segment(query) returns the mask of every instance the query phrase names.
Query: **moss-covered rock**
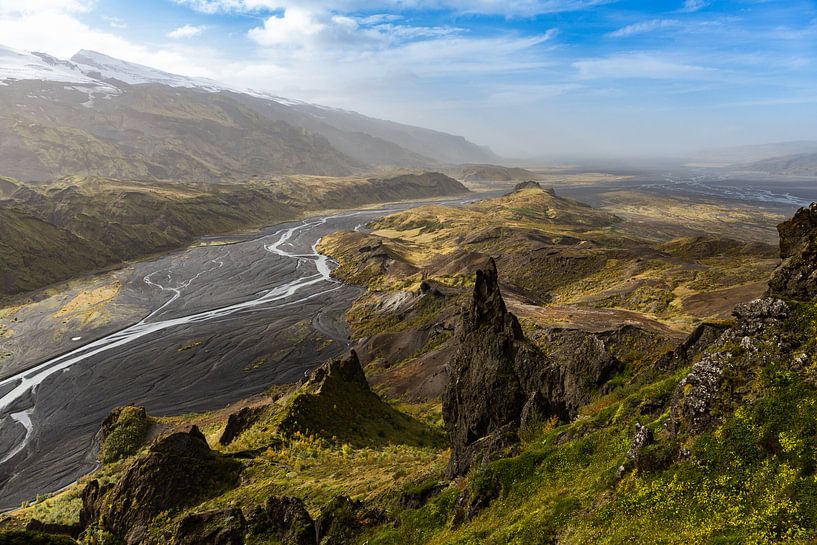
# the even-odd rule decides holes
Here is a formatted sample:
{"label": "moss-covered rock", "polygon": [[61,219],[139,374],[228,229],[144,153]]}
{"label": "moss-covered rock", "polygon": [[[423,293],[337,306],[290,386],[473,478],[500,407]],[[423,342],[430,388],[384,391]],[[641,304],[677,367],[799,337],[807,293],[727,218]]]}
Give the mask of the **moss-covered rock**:
{"label": "moss-covered rock", "polygon": [[244,545],[244,536],[246,523],[241,510],[234,508],[188,514],[182,518],[177,527],[174,538],[174,545]]}
{"label": "moss-covered rock", "polygon": [[780,234],[780,256],[785,260],[773,273],[769,283],[769,295],[800,300],[814,300],[817,296],[817,203],[812,203],[811,207],[799,209],[792,219],[779,225],[778,230]]}
{"label": "moss-covered rock", "polygon": [[101,430],[102,437],[100,459],[104,463],[111,463],[136,453],[144,443],[150,427],[150,422],[144,407],[129,406],[115,408],[104,421]]}
{"label": "moss-covered rock", "polygon": [[292,497],[270,497],[264,505],[256,507],[248,518],[250,533],[254,542],[264,542],[270,539],[277,539],[284,545],[315,545],[318,541],[314,522],[300,499]]}
{"label": "moss-covered rock", "polygon": [[376,509],[370,509],[363,502],[354,500],[345,496],[337,496],[328,504],[323,507],[315,525],[319,545],[344,545],[351,542],[357,534],[366,529],[380,524],[385,520],[382,512]]}
{"label": "moss-covered rock", "polygon": [[235,461],[223,458],[209,448],[205,438],[194,425],[189,432],[177,432],[159,440],[151,446],[147,454],[133,463],[113,487],[98,494],[88,494],[88,501],[95,501],[94,506],[84,506],[86,511],[98,513],[102,528],[125,540],[129,545],[141,542],[146,537],[149,526],[156,516],[167,510],[186,506],[235,484],[240,467]]}
{"label": "moss-covered rock", "polygon": [[20,531],[13,531],[9,532],[0,532],[0,545],[76,545],[76,541],[71,538],[66,536],[52,535],[38,532]]}
{"label": "moss-covered rock", "polygon": [[331,360],[314,371],[308,378],[288,399],[278,425],[279,432],[287,437],[297,433],[335,439],[357,446],[390,444],[406,444],[429,446],[439,443],[441,438],[438,432],[392,407],[370,389],[356,353],[352,350],[347,356]]}

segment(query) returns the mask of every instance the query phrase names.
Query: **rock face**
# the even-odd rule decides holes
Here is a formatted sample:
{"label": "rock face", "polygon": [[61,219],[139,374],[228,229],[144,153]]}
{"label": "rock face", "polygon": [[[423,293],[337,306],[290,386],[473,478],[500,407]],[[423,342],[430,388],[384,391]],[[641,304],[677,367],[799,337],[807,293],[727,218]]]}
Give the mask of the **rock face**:
{"label": "rock face", "polygon": [[542,400],[539,406],[544,409],[544,415],[555,415],[564,421],[573,418],[581,406],[590,401],[590,395],[593,390],[607,382],[619,367],[619,362],[610,352],[602,336],[578,330],[562,329],[553,329],[549,333],[547,356],[549,361],[538,391]]}
{"label": "rock face", "polygon": [[507,310],[500,292],[496,265],[492,259],[477,273],[471,305],[465,310],[455,335],[456,351],[450,362],[450,376],[443,398],[443,415],[453,451],[446,474],[451,478],[465,473],[477,462],[489,460],[492,452],[504,449],[515,442],[515,433],[521,426],[554,416],[564,420],[572,418],[580,406],[589,401],[590,395],[612,376],[619,364],[599,336],[575,330],[553,330],[547,340],[548,350],[546,355],[525,338],[517,318]]}
{"label": "rock face", "polygon": [[156,516],[166,510],[187,505],[223,485],[234,482],[238,471],[236,462],[221,458],[209,448],[205,438],[194,425],[189,432],[174,433],[158,441],[150,447],[148,455],[135,461],[110,491],[99,491],[98,487],[89,486],[85,491],[83,513],[86,520],[98,514],[103,527],[129,544],[139,543],[145,536],[150,521]]}
{"label": "rock face", "polygon": [[245,521],[241,509],[234,508],[230,509],[216,510],[186,515],[179,523],[176,531],[174,545],[244,545]]}
{"label": "rock face", "polygon": [[812,300],[817,298],[817,203],[812,203],[811,207],[799,209],[792,219],[777,226],[780,237],[780,255],[784,261],[775,271],[770,279],[768,295],[772,296],[802,300]]}
{"label": "rock face", "polygon": [[268,410],[265,405],[260,407],[244,407],[238,411],[229,415],[227,423],[223,432],[218,442],[224,446],[228,445],[234,441],[238,436],[254,424]]}
{"label": "rock face", "polygon": [[654,436],[651,430],[638,422],[636,425],[636,432],[632,440],[630,447],[626,453],[626,462],[618,468],[618,477],[625,475],[626,471],[633,467],[638,467],[642,456],[643,450],[654,442]]}
{"label": "rock face", "polygon": [[284,545],[313,545],[317,544],[315,524],[301,500],[293,497],[270,497],[264,506],[258,506],[249,517],[249,528],[254,537],[260,539],[272,537],[278,540]]}
{"label": "rock face", "polygon": [[512,432],[518,428],[522,411],[535,389],[529,387],[534,381],[534,373],[544,368],[547,363],[543,355],[526,341],[517,318],[507,310],[500,292],[496,266],[492,258],[483,269],[477,271],[471,306],[465,310],[456,334],[457,349],[450,363],[450,378],[443,397],[443,416],[452,448],[447,474],[451,477],[465,474],[479,453],[472,447],[480,440],[501,429]]}
{"label": "rock face", "polygon": [[724,333],[728,329],[725,325],[706,323],[702,323],[677,347],[673,350],[665,354],[656,361],[654,366],[658,371],[665,372],[671,372],[691,364],[696,357],[700,355]]}
{"label": "rock face", "polygon": [[88,483],[83,490],[82,499],[82,507],[79,516],[79,526],[84,529],[96,522],[99,517],[100,495],[101,497],[99,481],[93,480]]}
{"label": "rock face", "polygon": [[707,350],[702,359],[693,366],[689,373],[677,386],[671,402],[671,412],[667,427],[671,434],[686,433],[697,434],[712,428],[719,423],[723,415],[730,413],[734,404],[739,402],[741,393],[752,381],[763,360],[769,360],[793,349],[787,343],[784,324],[790,313],[790,307],[781,300],[773,298],[763,298],[735,307],[736,323],[719,337]]}
{"label": "rock face", "polygon": [[384,519],[383,513],[377,510],[367,508],[363,502],[354,500],[344,496],[336,496],[332,501],[321,509],[321,513],[315,524],[318,543],[322,545],[344,545],[351,542],[355,535],[365,528],[381,524]]}

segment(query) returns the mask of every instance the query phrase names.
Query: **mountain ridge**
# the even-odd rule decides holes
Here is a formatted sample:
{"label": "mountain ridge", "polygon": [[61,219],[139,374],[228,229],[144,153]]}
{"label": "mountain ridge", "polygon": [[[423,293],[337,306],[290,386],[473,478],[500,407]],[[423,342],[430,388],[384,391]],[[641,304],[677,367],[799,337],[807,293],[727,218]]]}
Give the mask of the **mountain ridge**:
{"label": "mountain ridge", "polygon": [[[0,141],[0,173],[29,181],[43,181],[67,175],[94,175],[142,179],[220,180],[226,177],[241,180],[268,173],[345,175],[374,167],[416,167],[497,160],[496,155],[460,136],[366,116],[360,113],[283,98],[269,92],[235,88],[212,80],[181,76],[83,49],[66,61],[43,53],[20,52],[0,45],[0,104],[5,107],[0,123],[8,136]],[[277,156],[266,156],[268,147],[279,151]],[[189,163],[182,168],[175,168],[180,159]]]}

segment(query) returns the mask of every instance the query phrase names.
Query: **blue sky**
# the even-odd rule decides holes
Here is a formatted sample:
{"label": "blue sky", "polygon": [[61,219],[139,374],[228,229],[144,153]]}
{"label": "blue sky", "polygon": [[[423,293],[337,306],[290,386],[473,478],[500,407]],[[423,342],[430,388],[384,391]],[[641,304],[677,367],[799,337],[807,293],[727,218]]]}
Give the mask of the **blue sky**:
{"label": "blue sky", "polygon": [[82,47],[178,73],[212,78],[240,87],[260,88],[290,97],[458,133],[512,156],[555,157],[571,155],[673,155],[707,147],[817,138],[817,0],[525,0],[518,2],[491,0],[392,0],[387,2],[303,0],[1,0],[0,5],[0,43],[20,49],[44,51],[66,58]]}

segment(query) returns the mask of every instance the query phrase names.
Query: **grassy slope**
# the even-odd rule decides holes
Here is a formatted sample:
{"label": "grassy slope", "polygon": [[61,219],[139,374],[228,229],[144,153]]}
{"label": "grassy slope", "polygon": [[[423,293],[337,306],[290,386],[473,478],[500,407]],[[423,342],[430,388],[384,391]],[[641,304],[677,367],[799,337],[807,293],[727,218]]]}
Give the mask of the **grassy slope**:
{"label": "grassy slope", "polygon": [[[817,485],[814,480],[817,409],[812,372],[795,372],[789,359],[773,359],[763,364],[749,396],[755,400],[737,411],[713,432],[670,442],[662,428],[668,412],[653,409],[655,400],[666,401],[687,369],[657,379],[648,378],[617,390],[585,410],[577,421],[554,429],[543,428],[531,434],[518,455],[488,464],[447,489],[421,509],[401,508],[395,499],[400,492],[438,480],[446,458],[444,451],[394,444],[357,448],[298,434],[260,457],[245,463],[242,486],[197,506],[194,510],[235,505],[250,508],[271,494],[293,494],[305,498],[313,513],[335,493],[349,494],[385,508],[400,523],[381,526],[361,536],[357,542],[373,545],[608,543],[806,543],[815,537],[813,522],[817,516]],[[617,478],[616,470],[623,461],[637,421],[653,429],[658,441],[651,449],[652,467]],[[76,518],[78,487],[29,509],[25,515],[63,523]],[[814,353],[817,331],[817,306],[800,304],[785,330],[795,333],[805,353]],[[471,521],[459,526],[451,525],[456,499],[464,487],[497,497]],[[690,453],[684,460],[674,461],[679,441]],[[121,465],[103,467],[100,474],[115,473]],[[177,513],[161,522],[171,528]],[[817,368],[813,355],[805,368]]]}
{"label": "grassy slope", "polygon": [[[674,461],[678,446],[668,439],[662,427],[668,413],[650,414],[647,401],[668,397],[686,370],[650,383],[612,393],[608,405],[570,424],[542,434],[538,439],[527,444],[519,456],[494,462],[471,475],[467,486],[496,490],[499,498],[472,521],[456,529],[450,525],[456,489],[452,488],[421,510],[403,511],[398,528],[375,531],[364,539],[371,544],[417,544],[678,543],[810,543],[817,537],[817,481],[814,476],[817,440],[817,389],[812,374],[817,362],[812,355],[806,373],[797,370],[789,357],[764,362],[748,397],[754,401],[739,408],[711,433],[678,439],[690,454],[680,461]],[[657,469],[633,472],[617,481],[616,469],[624,460],[636,420],[653,429],[659,441],[650,450]],[[814,354],[817,327],[816,306],[802,303],[785,329],[804,343],[803,352]]]}
{"label": "grassy slope", "polygon": [[101,266],[106,263],[107,252],[68,231],[56,227],[38,218],[17,210],[0,208],[0,230],[3,234],[0,244],[0,261],[3,265],[0,275],[0,295],[35,289],[56,280],[70,277],[79,271]]}

